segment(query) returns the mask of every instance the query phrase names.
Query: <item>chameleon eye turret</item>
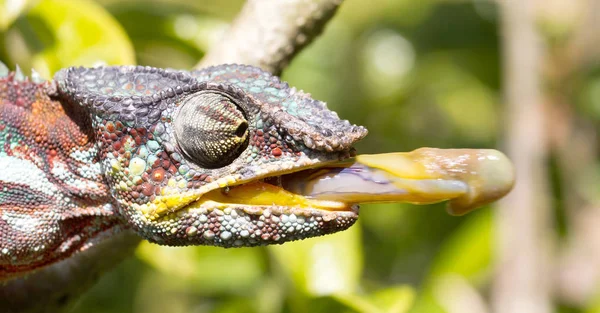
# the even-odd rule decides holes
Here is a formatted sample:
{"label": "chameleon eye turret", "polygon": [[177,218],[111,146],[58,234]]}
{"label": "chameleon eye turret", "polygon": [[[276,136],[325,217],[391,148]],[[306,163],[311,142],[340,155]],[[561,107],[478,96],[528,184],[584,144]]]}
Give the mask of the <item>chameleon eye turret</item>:
{"label": "chameleon eye turret", "polygon": [[222,93],[211,91],[205,91],[191,96],[182,101],[181,107],[174,120],[174,132],[177,143],[185,156],[198,165],[205,168],[218,168],[229,164],[239,156],[248,144],[248,122],[242,110],[232,98]]}

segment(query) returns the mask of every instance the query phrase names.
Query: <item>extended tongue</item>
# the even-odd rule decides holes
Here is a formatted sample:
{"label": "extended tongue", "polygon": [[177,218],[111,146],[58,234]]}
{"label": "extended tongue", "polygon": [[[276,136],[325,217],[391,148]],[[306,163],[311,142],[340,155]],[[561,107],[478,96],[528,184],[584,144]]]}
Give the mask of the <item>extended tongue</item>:
{"label": "extended tongue", "polygon": [[411,152],[368,155],[358,155],[353,162],[345,162],[310,172],[306,171],[291,175],[302,175],[285,180],[285,189],[301,195],[319,200],[329,200],[351,203],[403,202],[423,204],[449,200],[448,210],[450,214],[457,215],[465,214],[480,206],[500,199],[510,191],[514,184],[514,169],[509,159],[499,151],[480,149],[445,149],[421,148]]}

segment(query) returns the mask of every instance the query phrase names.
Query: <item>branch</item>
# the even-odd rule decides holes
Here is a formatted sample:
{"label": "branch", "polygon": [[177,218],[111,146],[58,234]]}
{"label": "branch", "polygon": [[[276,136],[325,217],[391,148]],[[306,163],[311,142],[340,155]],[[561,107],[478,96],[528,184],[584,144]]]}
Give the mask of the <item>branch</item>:
{"label": "branch", "polygon": [[546,172],[547,153],[543,101],[541,89],[541,63],[543,58],[542,41],[535,27],[535,19],[534,0],[503,0],[498,2],[501,8],[502,19],[504,66],[504,81],[507,125],[506,136],[507,153],[514,163],[518,178],[514,190],[502,201],[497,213],[496,221],[497,225],[498,251],[497,273],[492,292],[492,304],[495,312],[512,313],[528,312],[533,313],[552,313],[550,297],[551,270],[548,261],[551,235],[549,231],[551,218],[547,186],[548,176]]}
{"label": "branch", "polygon": [[573,102],[577,97],[575,85],[579,77],[585,77],[590,68],[597,66],[600,53],[600,33],[595,30],[595,26],[600,16],[600,2],[593,0],[579,0],[561,4],[570,11],[567,6],[576,7],[578,19],[571,20],[572,31],[566,41],[553,46],[550,54],[552,58],[546,61],[548,71],[547,80],[549,85],[554,87],[548,98],[550,106],[555,113],[549,117],[548,129],[559,169],[561,181],[561,193],[565,214],[568,236],[560,248],[556,269],[555,288],[556,296],[560,301],[572,306],[584,306],[595,295],[600,277],[600,249],[600,240],[597,224],[600,219],[600,203],[582,190],[580,182],[598,160],[598,148],[597,131],[593,118],[584,114],[578,114],[577,107]]}
{"label": "branch", "polygon": [[0,286],[0,312],[58,312],[72,305],[78,297],[93,285],[103,273],[113,268],[119,263],[131,255],[140,241],[140,237],[130,231],[124,231],[101,241],[91,248],[70,258],[35,272],[24,278],[13,279]]}
{"label": "branch", "polygon": [[320,34],[328,20],[333,16],[342,0],[249,0],[224,37],[216,46],[211,48],[209,52],[196,67],[200,68],[225,63],[238,63],[258,66],[276,75],[280,74],[283,69],[299,51]]}

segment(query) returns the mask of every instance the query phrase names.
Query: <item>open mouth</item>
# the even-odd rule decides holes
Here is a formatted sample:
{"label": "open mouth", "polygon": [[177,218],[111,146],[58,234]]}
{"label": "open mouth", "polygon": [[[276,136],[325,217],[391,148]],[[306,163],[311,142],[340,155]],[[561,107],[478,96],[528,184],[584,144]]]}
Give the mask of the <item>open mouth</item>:
{"label": "open mouth", "polygon": [[434,203],[449,200],[448,210],[450,214],[461,215],[469,212],[478,207],[494,201],[504,196],[511,190],[514,183],[514,172],[511,162],[501,153],[495,150],[443,149],[422,148],[411,152],[370,155],[360,155],[355,158],[313,169],[307,169],[284,175],[265,178],[252,182],[215,189],[203,195],[193,206],[203,205],[210,201],[213,206],[225,206],[277,208],[276,207],[357,213],[359,203],[404,202],[419,204]]}
{"label": "open mouth", "polygon": [[[298,176],[310,175],[314,170],[304,170],[291,174],[264,178],[256,181],[233,186],[216,189],[209,192],[202,196],[199,201],[212,201],[220,204],[232,206],[273,207],[290,207],[302,209],[312,209],[330,211],[346,211],[358,213],[358,204],[336,200],[323,200],[304,194],[289,189],[300,183]],[[330,171],[336,170],[331,168],[324,168],[321,170]]]}
{"label": "open mouth", "polygon": [[333,233],[346,229],[354,224],[358,217],[358,203],[405,202],[421,204],[448,201],[449,214],[461,215],[500,198],[510,191],[514,182],[514,170],[510,161],[500,152],[493,150],[450,150],[423,148],[411,152],[370,155],[359,155],[354,158],[335,163],[326,163],[294,172],[279,173],[274,176],[238,184],[233,181],[213,182],[212,190],[207,191],[199,198],[195,195],[175,195],[163,198],[152,206],[140,207],[141,211],[147,218],[155,221],[152,228],[139,229],[151,241],[171,245],[206,244],[228,247],[250,246],[279,243]]}

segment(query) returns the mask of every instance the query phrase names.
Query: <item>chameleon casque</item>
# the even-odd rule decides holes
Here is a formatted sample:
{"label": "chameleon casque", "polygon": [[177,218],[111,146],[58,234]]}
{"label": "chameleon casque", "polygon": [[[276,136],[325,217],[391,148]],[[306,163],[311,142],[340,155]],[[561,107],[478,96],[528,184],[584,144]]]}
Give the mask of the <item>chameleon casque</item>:
{"label": "chameleon casque", "polygon": [[[11,72],[2,64],[0,70],[0,281],[17,277],[67,258],[124,229],[131,229],[144,239],[163,245],[211,245],[227,247],[265,245],[332,233],[350,227],[357,219],[359,197],[348,201],[313,198],[292,191],[286,185],[309,181],[355,155],[353,144],[367,135],[367,130],[341,119],[324,104],[257,68],[241,65],[223,65],[190,72],[139,66],[129,66],[63,69],[57,73],[52,81],[42,81],[35,73],[29,79],[19,71]],[[433,198],[421,192],[412,202],[432,202],[453,198],[449,188],[438,186],[431,191]],[[504,195],[512,185],[512,181],[494,190],[494,199]],[[413,172],[396,166],[393,172]],[[409,178],[421,180],[421,176],[411,174]]]}

